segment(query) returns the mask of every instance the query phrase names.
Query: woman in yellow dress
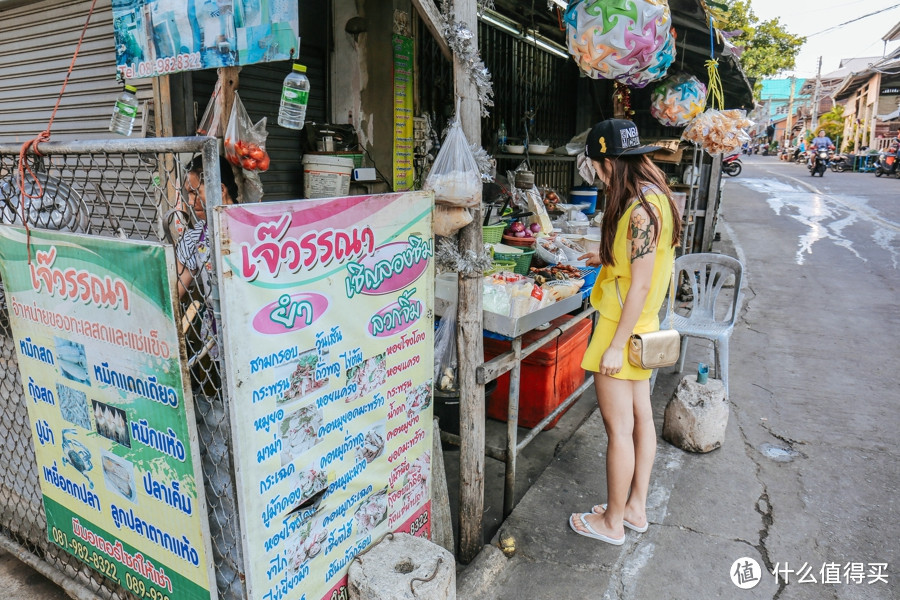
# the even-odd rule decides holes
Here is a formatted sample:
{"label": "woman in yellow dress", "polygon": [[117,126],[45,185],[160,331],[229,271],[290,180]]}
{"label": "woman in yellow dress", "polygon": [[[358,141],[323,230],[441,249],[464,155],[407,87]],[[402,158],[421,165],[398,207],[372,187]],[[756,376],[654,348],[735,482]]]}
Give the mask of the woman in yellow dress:
{"label": "woman in yellow dress", "polygon": [[591,303],[598,311],[598,322],[582,363],[584,369],[593,371],[599,406],[608,437],[607,461],[607,502],[593,507],[591,513],[573,513],[569,520],[570,527],[577,533],[616,545],[624,543],[625,527],[640,532],[647,531],[646,505],[650,476],[656,449],[656,434],[651,409],[649,380],[652,371],[631,366],[627,357],[627,344],[631,335],[659,330],[658,314],[669,288],[674,258],[674,250],[680,241],[681,221],[663,173],[645,154],[660,147],[641,145],[635,124],[627,120],[612,119],[597,123],[589,134],[585,152],[599,180],[605,182],[607,202],[602,220],[600,250],[583,256],[589,266],[603,265],[591,294]]}

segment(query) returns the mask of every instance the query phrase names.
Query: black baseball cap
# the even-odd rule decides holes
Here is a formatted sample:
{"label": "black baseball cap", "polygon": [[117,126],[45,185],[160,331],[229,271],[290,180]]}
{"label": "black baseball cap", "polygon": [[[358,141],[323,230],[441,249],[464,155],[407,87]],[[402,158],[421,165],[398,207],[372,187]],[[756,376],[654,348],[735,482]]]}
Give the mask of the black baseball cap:
{"label": "black baseball cap", "polygon": [[632,155],[638,155],[660,150],[661,146],[647,145],[641,145],[636,125],[631,120],[617,119],[609,119],[600,122],[595,125],[588,136],[585,153],[589,158],[596,159]]}

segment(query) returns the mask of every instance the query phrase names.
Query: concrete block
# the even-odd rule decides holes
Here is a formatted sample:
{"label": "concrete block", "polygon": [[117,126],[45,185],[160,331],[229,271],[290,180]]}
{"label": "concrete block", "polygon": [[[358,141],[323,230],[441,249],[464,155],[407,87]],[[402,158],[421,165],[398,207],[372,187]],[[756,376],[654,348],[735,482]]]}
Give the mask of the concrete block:
{"label": "concrete block", "polygon": [[456,600],[456,566],[454,557],[450,552],[426,539],[402,533],[384,538],[351,564],[348,576],[349,596],[351,600],[450,600]]}
{"label": "concrete block", "polygon": [[723,443],[730,409],[725,399],[725,389],[721,380],[711,379],[705,384],[696,383],[696,376],[691,375],[682,378],[665,410],[662,437],[670,443],[686,451],[705,453],[720,447]]}

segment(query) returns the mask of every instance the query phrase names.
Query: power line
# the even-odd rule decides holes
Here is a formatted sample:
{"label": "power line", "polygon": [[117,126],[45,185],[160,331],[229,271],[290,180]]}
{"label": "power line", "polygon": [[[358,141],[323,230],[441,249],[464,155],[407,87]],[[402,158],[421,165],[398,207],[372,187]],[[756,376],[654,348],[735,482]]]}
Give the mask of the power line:
{"label": "power line", "polygon": [[842,27],[872,16],[900,7],[900,3],[891,6],[850,20],[845,22],[806,36],[804,37],[808,38],[828,32]]}

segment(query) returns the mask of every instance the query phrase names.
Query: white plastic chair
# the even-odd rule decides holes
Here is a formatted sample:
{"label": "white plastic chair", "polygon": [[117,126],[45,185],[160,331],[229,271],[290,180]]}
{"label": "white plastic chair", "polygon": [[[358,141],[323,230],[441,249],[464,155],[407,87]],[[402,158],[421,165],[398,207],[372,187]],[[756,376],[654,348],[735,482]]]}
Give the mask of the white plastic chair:
{"label": "white plastic chair", "polygon": [[[729,391],[728,382],[728,371],[729,363],[728,352],[729,342],[740,307],[743,268],[741,262],[729,256],[712,253],[695,253],[681,256],[675,259],[676,281],[681,281],[681,272],[685,273],[686,280],[690,283],[693,298],[691,302],[690,313],[684,316],[674,312],[670,326],[668,318],[661,324],[662,329],[671,326],[682,335],[680,358],[678,364],[678,372],[683,372],[688,338],[693,337],[711,340],[714,344],[715,374],[723,382],[727,396]],[[731,303],[718,311],[720,315],[717,319],[717,303],[721,290],[732,273],[734,277],[734,291]]]}

